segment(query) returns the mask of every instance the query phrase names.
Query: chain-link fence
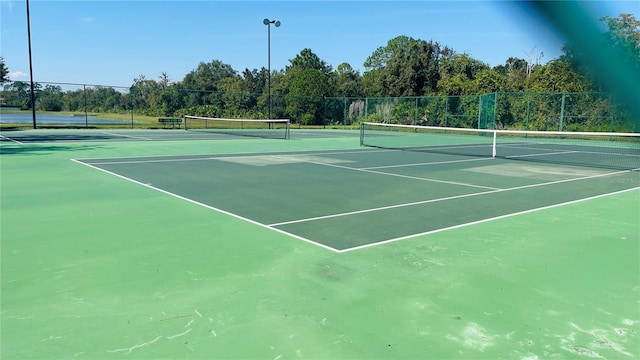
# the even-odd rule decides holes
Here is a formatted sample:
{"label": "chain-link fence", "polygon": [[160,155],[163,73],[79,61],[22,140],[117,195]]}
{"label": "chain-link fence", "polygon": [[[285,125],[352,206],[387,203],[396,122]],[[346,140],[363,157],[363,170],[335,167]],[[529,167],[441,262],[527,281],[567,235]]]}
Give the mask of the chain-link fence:
{"label": "chain-link fence", "polygon": [[639,123],[617,105],[612,95],[606,93],[517,93],[497,92],[488,94],[459,96],[438,96],[395,98],[329,98],[325,100],[331,112],[326,112],[326,124],[341,124],[347,126],[363,121],[448,127],[492,129],[513,129],[569,131],[635,132],[640,131]]}
{"label": "chain-link fence", "polygon": [[497,93],[497,110],[496,124],[497,128],[508,128],[538,130],[571,131],[637,131],[637,126],[627,113],[618,109],[612,95],[605,93]]}
{"label": "chain-link fence", "polygon": [[69,127],[134,127],[135,123],[133,98],[130,93],[130,89],[126,87],[66,83],[51,83],[43,82],[34,84],[35,112],[35,120],[33,116],[30,84],[25,82],[13,82],[4,85],[0,93],[3,105],[0,111],[0,123],[14,125],[34,124],[38,126]]}
{"label": "chain-link fence", "polygon": [[[501,92],[478,95],[450,96],[393,97],[306,97],[278,94],[210,91],[183,89],[176,85],[164,86],[142,84],[126,87],[63,83],[35,83],[35,103],[37,124],[42,126],[51,125],[84,127],[109,126],[132,127],[160,127],[157,117],[180,117],[184,115],[193,115],[213,117],[266,119],[271,114],[272,119],[287,118],[297,126],[355,127],[362,121],[467,128],[634,132],[640,131],[638,119],[634,119],[617,104],[614,97],[607,93],[517,93]],[[0,92],[1,103],[0,123],[32,123],[30,83],[17,81],[5,84]]]}

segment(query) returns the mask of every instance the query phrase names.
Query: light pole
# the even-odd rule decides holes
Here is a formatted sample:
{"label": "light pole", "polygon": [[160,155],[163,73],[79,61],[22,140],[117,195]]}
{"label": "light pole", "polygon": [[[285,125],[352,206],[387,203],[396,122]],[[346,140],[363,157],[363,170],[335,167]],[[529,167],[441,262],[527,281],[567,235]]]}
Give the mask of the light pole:
{"label": "light pole", "polygon": [[270,61],[270,25],[273,24],[277,27],[281,25],[280,21],[274,20],[270,20],[265,18],[262,23],[268,27],[268,118],[270,121],[271,117],[271,82]]}
{"label": "light pole", "polygon": [[32,114],[33,128],[35,129],[37,128],[36,117],[36,111],[35,96],[33,76],[32,55],[31,40],[30,17],[29,4],[29,0],[26,0],[27,29],[28,39],[29,64],[30,74],[30,90],[31,102]]}

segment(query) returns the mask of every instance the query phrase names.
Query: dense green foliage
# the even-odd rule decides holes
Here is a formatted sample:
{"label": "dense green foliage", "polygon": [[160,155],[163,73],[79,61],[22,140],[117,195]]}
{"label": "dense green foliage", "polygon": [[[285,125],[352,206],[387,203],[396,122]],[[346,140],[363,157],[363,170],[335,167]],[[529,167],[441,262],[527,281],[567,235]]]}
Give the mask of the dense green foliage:
{"label": "dense green foliage", "polygon": [[[334,69],[309,49],[303,49],[284,70],[271,71],[271,97],[267,96],[269,73],[265,68],[239,71],[217,60],[200,64],[180,81],[172,82],[164,72],[154,81],[141,74],[129,87],[89,86],[63,91],[61,84],[36,83],[36,109],[51,111],[132,112],[152,116],[180,116],[186,114],[222,117],[266,118],[270,100],[272,118],[289,118],[300,124],[352,123],[366,119],[370,120],[468,126],[477,126],[480,116],[489,116],[496,126],[525,127],[535,123],[535,116],[523,120],[521,111],[538,113],[540,119],[558,118],[560,123],[564,121],[567,93],[600,93],[604,90],[583,63],[578,48],[567,42],[560,58],[539,64],[543,54],[530,53],[528,59],[509,57],[503,65],[493,67],[464,53],[460,53],[437,42],[398,36],[375,50],[364,63],[365,70],[362,75],[347,63],[340,64]],[[640,70],[640,23],[631,14],[622,14],[616,18],[605,17],[601,20],[607,29],[602,35],[611,47],[625,54]],[[590,121],[596,118],[608,119],[610,128],[614,112],[617,120],[624,121],[624,109],[618,109],[609,96],[599,95],[575,96],[574,115]],[[31,107],[28,84],[16,81],[5,84],[2,95],[7,105],[26,109]],[[484,103],[480,95],[490,93],[529,93],[529,96],[496,96],[492,103]],[[2,60],[0,68],[4,80],[8,72]],[[532,109],[532,98],[537,107]],[[598,101],[589,103],[595,97]]]}
{"label": "dense green foliage", "polygon": [[8,68],[7,68],[5,63],[4,58],[0,57],[0,84],[4,84],[4,83],[9,81],[10,80],[8,74],[9,73]]}

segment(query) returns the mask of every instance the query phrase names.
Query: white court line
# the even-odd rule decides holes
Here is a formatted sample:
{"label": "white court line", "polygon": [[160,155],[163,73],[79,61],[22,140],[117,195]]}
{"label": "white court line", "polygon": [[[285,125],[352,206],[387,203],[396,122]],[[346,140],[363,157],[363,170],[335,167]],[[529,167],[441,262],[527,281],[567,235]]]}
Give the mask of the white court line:
{"label": "white court line", "polygon": [[339,250],[331,247],[282,230],[275,228],[269,226],[250,219],[209,205],[188,198],[141,182],[124,176],[75,159],[70,160],[83,165],[84,165],[93,169],[98,170],[117,177],[165,194],[214,211],[227,215],[276,232],[289,236],[334,252],[339,252]]}
{"label": "white court line", "polygon": [[380,242],[372,243],[344,249],[338,251],[339,253],[343,253],[382,245],[426,235],[437,233],[483,223],[498,220],[530,213],[554,208],[578,203],[595,199],[619,194],[631,191],[640,190],[640,186],[635,188],[627,189],[615,192],[603,194],[585,198],[570,201],[538,208],[526,210],[518,212],[480,220],[453,226],[405,236],[381,241]]}
{"label": "white court line", "polygon": [[[423,152],[428,153],[434,150],[462,149],[477,148],[491,148],[493,144],[489,143],[480,143],[476,144],[458,144],[450,145],[428,146],[422,145],[418,146],[403,148],[398,149],[405,149],[411,151],[412,149],[416,149]],[[455,155],[457,154],[452,154]],[[488,156],[490,155],[485,155]]]}
{"label": "white court line", "polygon": [[555,155],[569,154],[574,153],[578,153],[578,151],[562,151],[560,152],[545,153],[531,154],[519,155],[505,156],[505,158],[512,159],[522,158],[529,157],[537,157]]}
{"label": "white court line", "polygon": [[408,164],[392,165],[380,166],[360,168],[360,169],[365,170],[383,169],[392,168],[408,167],[417,166],[428,165],[447,164],[464,162],[479,161],[485,161],[493,159],[489,157],[485,157],[483,158],[476,158],[459,160],[441,161],[435,162],[413,163]]}
{"label": "white court line", "polygon": [[269,224],[267,225],[273,227],[298,223],[307,222],[332,218],[349,216],[353,215],[399,208],[419,205],[436,202],[451,200],[468,197],[497,192],[502,190],[495,190],[491,191],[487,191],[483,192],[459,195],[442,198],[438,198],[408,203],[387,206],[354,211],[321,216],[277,223]]}
{"label": "white court line", "polygon": [[[415,180],[431,182],[462,186],[470,187],[493,190],[501,190],[498,188],[459,182],[448,181],[426,178],[398,174],[388,173],[378,171],[359,168],[355,168],[341,165],[318,162],[313,161],[303,160],[302,163],[308,163],[349,170],[358,171],[382,175],[396,177],[405,178]],[[274,157],[283,157],[280,155],[271,155]]]}
{"label": "white court line", "polygon": [[297,223],[307,222],[338,217],[348,216],[356,214],[380,211],[397,208],[413,206],[436,202],[469,197],[473,197],[488,194],[504,192],[544,186],[576,181],[584,180],[601,177],[611,176],[629,172],[628,170],[607,173],[569,179],[558,180],[550,182],[533,184],[503,189],[497,189],[489,191],[467,194],[443,198],[431,199],[422,201],[368,209],[350,212],[340,213],[316,217],[301,219],[267,225],[270,226],[279,226]]}
{"label": "white court line", "polygon": [[117,136],[121,137],[130,138],[148,141],[153,141],[153,139],[136,136],[127,135],[115,133],[103,131],[103,132],[100,133],[106,134],[112,136]]}
{"label": "white court line", "polygon": [[5,135],[0,135],[1,138],[6,139],[12,142],[16,143],[20,145],[24,145],[24,143],[13,139],[9,137],[3,136]]}
{"label": "white court line", "polygon": [[[248,152],[239,152],[215,154],[196,154],[174,155],[151,155],[142,157],[140,156],[122,156],[99,158],[78,158],[77,160],[88,163],[95,164],[108,164],[110,163],[117,164],[138,163],[146,161],[159,162],[163,161],[163,158],[170,158],[164,160],[168,162],[175,161],[186,161],[204,159],[216,159],[229,156],[248,155],[254,154],[257,156],[268,156],[270,153],[261,153],[259,154],[254,151]],[[326,151],[319,152],[306,150],[289,152],[279,155],[287,156],[300,154],[317,155],[346,154],[372,153],[383,152],[393,152],[399,150],[391,149],[383,149],[381,150],[349,150],[328,152]],[[109,162],[93,163],[92,160],[108,160],[113,159],[117,160],[126,159],[140,159],[142,158],[157,158],[153,160],[140,160]],[[203,157],[196,159],[187,159],[191,156],[196,156]],[[175,159],[171,159],[182,155],[185,158]]]}
{"label": "white court line", "polygon": [[[631,154],[615,152],[601,152],[597,151],[577,150],[565,150],[566,153],[576,153],[589,154],[611,156],[639,157],[640,157],[640,154]],[[518,149],[529,150],[537,150],[554,151],[559,149],[549,148],[531,147],[523,146],[519,146],[516,144],[502,143],[504,144],[498,144],[498,147],[502,147]],[[540,154],[522,155],[523,156],[531,156],[553,154],[555,153],[538,153]],[[632,150],[632,148],[627,148],[623,147],[618,149]],[[544,143],[536,143],[542,145],[549,145]],[[507,158],[514,157],[519,157],[514,155],[515,156],[507,156]],[[611,149],[614,147],[606,147],[605,148]],[[565,152],[559,152],[556,154],[561,154]],[[594,148],[594,145],[589,146]]]}
{"label": "white court line", "polygon": [[[239,152],[216,154],[196,154],[174,155],[159,155],[137,156],[118,156],[102,158],[78,158],[77,160],[95,165],[120,164],[137,164],[147,162],[162,162],[202,160],[215,160],[230,156],[246,155],[265,156],[270,155],[270,153],[261,153],[259,154],[254,151],[247,151],[243,152]],[[279,155],[285,155],[287,156],[300,154],[315,155],[348,154],[358,154],[367,153],[386,152],[399,151],[397,150],[390,149],[386,150],[361,150],[349,151],[351,150],[328,152],[315,152],[319,150],[304,150],[289,152]],[[91,162],[94,160],[118,160],[120,161],[106,162]],[[199,158],[193,159],[189,159],[188,156],[200,156]],[[152,160],[125,160],[127,159],[154,159]],[[179,156],[183,156],[183,158],[177,159],[172,159]],[[276,153],[280,153],[283,151],[273,151]]]}
{"label": "white court line", "polygon": [[615,156],[634,157],[640,157],[640,153],[638,154],[617,153],[594,152],[590,151],[589,151],[578,151],[579,153],[590,154],[602,155],[609,156]]}
{"label": "white court line", "polygon": [[112,161],[102,162],[87,162],[87,164],[96,165],[111,165],[132,164],[157,163],[172,162],[192,161],[215,160],[218,158],[216,157],[208,157],[190,158],[186,157],[188,158],[168,159],[141,160]]}
{"label": "white court line", "polygon": [[[256,154],[255,156],[265,157],[266,156],[275,156],[267,154],[263,155],[258,155],[254,152],[248,152],[245,153],[221,154],[217,155],[199,154],[185,155],[181,158],[175,158],[182,155],[170,155],[158,156],[158,159],[146,160],[134,160],[114,161],[92,162],[93,159],[77,159],[79,160],[94,165],[126,164],[160,163],[165,162],[195,161],[224,159],[233,156],[247,154]],[[321,155],[360,153],[360,151],[356,152],[349,152],[317,153],[302,151],[303,152],[298,152],[283,154],[279,154],[276,156],[288,156],[300,154]],[[124,159],[122,158],[116,157],[114,158],[100,158],[97,160]],[[141,159],[155,158],[155,156],[146,156]],[[172,157],[167,159],[162,159],[162,157]],[[196,158],[189,158],[194,156],[200,156]]]}

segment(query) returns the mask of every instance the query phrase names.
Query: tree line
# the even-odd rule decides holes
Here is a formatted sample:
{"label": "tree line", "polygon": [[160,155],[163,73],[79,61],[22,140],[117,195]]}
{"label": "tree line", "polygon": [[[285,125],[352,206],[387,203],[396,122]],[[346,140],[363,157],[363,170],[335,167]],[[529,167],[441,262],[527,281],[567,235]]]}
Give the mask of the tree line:
{"label": "tree line", "polygon": [[[456,97],[493,93],[583,93],[604,91],[584,64],[579,53],[571,43],[564,44],[562,57],[540,64],[544,54],[533,48],[524,57],[510,57],[501,65],[493,67],[465,53],[459,53],[442,43],[398,35],[376,50],[366,59],[362,75],[346,62],[334,68],[307,48],[295,56],[284,69],[271,71],[271,97],[267,91],[269,72],[264,68],[238,72],[230,65],[217,60],[200,63],[181,80],[173,82],[165,72],[156,79],[150,79],[143,75],[138,76],[129,87],[93,86],[64,91],[60,84],[36,83],[36,109],[49,111],[132,112],[152,116],[180,116],[185,114],[218,117],[266,118],[270,102],[273,118],[290,118],[295,122],[303,124],[326,123],[328,114],[327,99],[355,98]],[[640,70],[640,23],[632,14],[621,14],[617,17],[605,17],[601,19],[606,30],[602,34],[611,46],[626,53]],[[2,97],[7,104],[26,109],[31,107],[28,83],[6,80],[7,71],[3,60],[0,69],[5,83]]]}

